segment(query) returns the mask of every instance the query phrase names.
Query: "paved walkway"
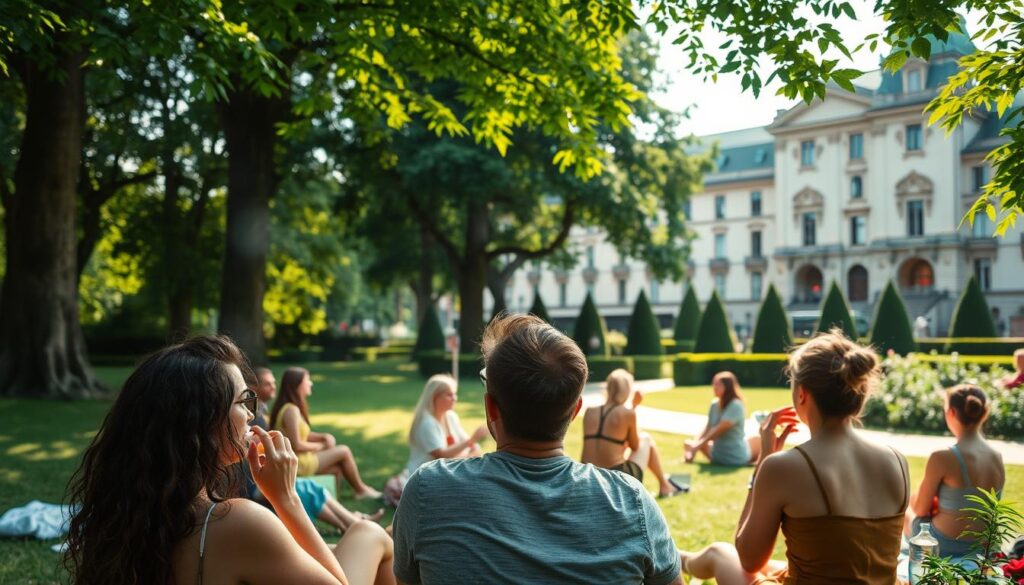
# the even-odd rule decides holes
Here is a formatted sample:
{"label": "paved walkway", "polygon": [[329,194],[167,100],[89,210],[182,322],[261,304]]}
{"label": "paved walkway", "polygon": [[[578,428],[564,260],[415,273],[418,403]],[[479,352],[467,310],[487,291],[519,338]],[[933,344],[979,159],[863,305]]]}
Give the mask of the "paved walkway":
{"label": "paved walkway", "polygon": [[[682,435],[697,436],[702,432],[708,422],[705,415],[679,412],[641,406],[637,408],[638,424],[642,429]],[[874,430],[863,430],[862,433],[874,442],[894,447],[906,456],[926,457],[936,450],[946,448],[952,444],[951,437],[939,436],[906,434]],[[1024,465],[1024,443],[989,439],[988,443],[1001,452],[1006,464]],[[593,383],[587,385],[584,391],[584,405],[588,407],[604,403],[603,383]],[[645,393],[659,392],[672,389],[674,385],[671,379],[636,381],[636,386]],[[788,437],[787,444],[799,444],[809,439],[809,432],[801,424],[801,429]],[[746,435],[755,435],[758,431],[758,424],[748,418],[746,425]]]}

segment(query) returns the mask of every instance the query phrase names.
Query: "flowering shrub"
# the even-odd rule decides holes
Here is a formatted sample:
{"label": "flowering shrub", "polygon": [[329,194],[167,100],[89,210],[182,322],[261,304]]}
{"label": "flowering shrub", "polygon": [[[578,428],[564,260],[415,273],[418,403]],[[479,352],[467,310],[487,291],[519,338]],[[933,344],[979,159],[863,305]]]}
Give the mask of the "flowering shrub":
{"label": "flowering shrub", "polygon": [[998,365],[986,367],[978,363],[954,358],[947,360],[921,360],[912,355],[905,357],[894,355],[887,357],[883,362],[884,377],[880,388],[867,402],[862,419],[867,426],[944,433],[946,429],[944,414],[944,389],[962,383],[974,383],[985,391],[990,401],[990,416],[983,429],[988,435],[1018,438],[1024,436],[1024,389],[1007,390],[998,382],[1010,372]]}

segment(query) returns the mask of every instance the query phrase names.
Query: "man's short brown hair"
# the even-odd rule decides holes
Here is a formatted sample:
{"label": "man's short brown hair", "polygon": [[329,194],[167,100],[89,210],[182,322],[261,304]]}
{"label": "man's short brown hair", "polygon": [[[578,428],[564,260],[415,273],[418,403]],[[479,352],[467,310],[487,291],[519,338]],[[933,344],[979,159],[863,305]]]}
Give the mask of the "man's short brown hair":
{"label": "man's short brown hair", "polygon": [[574,341],[544,321],[532,315],[502,315],[497,316],[487,327],[484,333],[481,347],[487,372],[487,390],[498,407],[506,431],[515,438],[539,441],[562,440],[566,432],[588,376],[588,369],[585,357]]}

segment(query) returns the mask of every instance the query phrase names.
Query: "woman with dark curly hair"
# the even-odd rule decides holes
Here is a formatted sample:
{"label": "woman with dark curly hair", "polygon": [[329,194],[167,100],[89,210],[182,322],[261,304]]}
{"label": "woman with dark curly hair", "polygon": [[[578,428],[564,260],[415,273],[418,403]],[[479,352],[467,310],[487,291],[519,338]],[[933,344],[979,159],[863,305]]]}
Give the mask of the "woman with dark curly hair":
{"label": "woman with dark curly hair", "polygon": [[[65,562],[75,585],[184,584],[393,583],[391,541],[380,526],[364,521],[354,524],[333,550],[323,541],[303,509],[294,489],[297,459],[284,435],[252,427],[253,436],[247,437],[256,406],[255,379],[241,351],[225,337],[199,337],[161,350],[146,358],[128,378],[69,485],[69,500],[82,506],[71,522]],[[238,476],[231,468],[246,457],[255,481],[279,517],[255,502],[231,497],[239,492]]]}

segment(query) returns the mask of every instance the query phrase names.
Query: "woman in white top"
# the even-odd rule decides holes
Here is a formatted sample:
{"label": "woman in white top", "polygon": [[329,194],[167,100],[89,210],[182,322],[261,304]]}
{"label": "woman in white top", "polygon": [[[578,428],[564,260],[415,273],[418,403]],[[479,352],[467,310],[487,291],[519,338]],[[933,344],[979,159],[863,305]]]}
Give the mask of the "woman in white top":
{"label": "woman in white top", "polygon": [[472,457],[482,453],[478,444],[488,433],[486,426],[481,424],[470,437],[463,429],[453,408],[457,400],[457,382],[452,376],[445,374],[437,374],[428,379],[416,407],[409,435],[410,455],[405,471],[406,478],[410,475],[422,464],[435,459]]}

